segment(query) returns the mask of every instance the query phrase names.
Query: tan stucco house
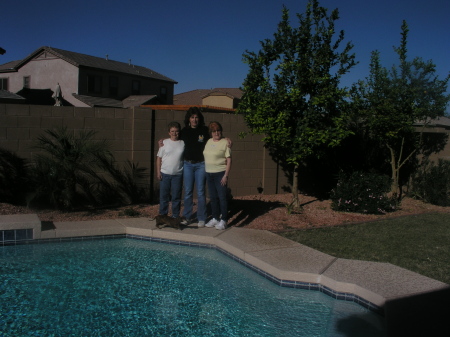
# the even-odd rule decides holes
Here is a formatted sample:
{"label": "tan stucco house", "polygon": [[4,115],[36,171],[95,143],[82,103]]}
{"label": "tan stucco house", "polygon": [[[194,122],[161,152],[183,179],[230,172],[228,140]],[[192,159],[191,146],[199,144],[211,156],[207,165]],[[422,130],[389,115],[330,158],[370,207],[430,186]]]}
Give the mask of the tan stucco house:
{"label": "tan stucco house", "polygon": [[236,109],[240,101],[243,94],[242,90],[238,88],[216,88],[212,89],[198,89],[174,95],[174,105],[200,105],[205,106],[218,107],[230,109]]}
{"label": "tan stucco house", "polygon": [[22,60],[9,62],[0,66],[0,90],[8,91],[25,98],[28,104],[65,105],[80,107],[109,107],[124,108],[146,104],[173,104],[174,85],[178,82],[151,69],[133,64],[111,60],[107,57],[102,58],[45,46],[38,49]]}

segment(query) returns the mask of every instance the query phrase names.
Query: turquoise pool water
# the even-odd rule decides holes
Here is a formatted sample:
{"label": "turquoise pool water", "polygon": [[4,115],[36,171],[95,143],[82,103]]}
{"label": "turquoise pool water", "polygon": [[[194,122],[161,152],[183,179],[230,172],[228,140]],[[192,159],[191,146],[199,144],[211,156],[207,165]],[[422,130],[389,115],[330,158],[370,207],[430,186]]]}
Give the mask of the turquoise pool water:
{"label": "turquoise pool water", "polygon": [[10,246],[0,248],[0,336],[7,336],[309,336],[384,336],[382,318],[354,303],[336,300],[319,292],[279,287],[217,251],[211,249],[187,247],[127,239]]}

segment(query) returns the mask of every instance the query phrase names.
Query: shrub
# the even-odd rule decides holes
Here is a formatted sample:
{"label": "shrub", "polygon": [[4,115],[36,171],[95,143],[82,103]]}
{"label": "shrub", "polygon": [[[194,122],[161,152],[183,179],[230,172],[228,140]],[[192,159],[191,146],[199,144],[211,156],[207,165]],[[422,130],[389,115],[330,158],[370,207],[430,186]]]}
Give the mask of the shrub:
{"label": "shrub", "polygon": [[120,212],[119,213],[120,216],[125,216],[136,217],[140,215],[140,212],[132,208],[127,208]]}
{"label": "shrub", "polygon": [[132,204],[143,200],[146,196],[145,179],[148,175],[147,169],[128,161],[122,170],[116,166],[114,158],[105,140],[94,140],[95,131],[81,131],[76,134],[64,127],[53,130],[46,130],[44,135],[39,136],[34,147],[42,151],[34,157],[34,164],[32,172],[36,187],[35,202],[52,206],[58,209],[70,210],[76,207],[86,205],[96,206]]}
{"label": "shrub", "polygon": [[427,161],[423,163],[412,179],[412,191],[411,193],[412,197],[420,199],[428,203],[441,206],[450,206],[450,161],[441,159],[436,163]]}
{"label": "shrub", "polygon": [[145,180],[149,175],[147,172],[147,168],[143,167],[139,167],[139,163],[134,163],[128,160],[127,161],[122,169],[118,168],[114,163],[107,160],[102,160],[102,168],[109,173],[110,182],[108,187],[105,186],[106,190],[108,189],[117,191],[121,197],[122,203],[129,204],[135,204],[144,200],[146,196]]}
{"label": "shrub", "polygon": [[23,204],[26,200],[26,195],[32,188],[30,185],[28,174],[28,165],[26,160],[17,156],[14,152],[1,148],[0,149],[0,202],[4,202],[14,204]]}
{"label": "shrub", "polygon": [[34,147],[43,151],[35,156],[35,164],[33,173],[36,178],[37,199],[41,199],[50,203],[56,208],[61,209],[69,210],[73,208],[83,199],[88,199],[91,203],[95,201],[95,196],[92,192],[94,187],[100,180],[97,173],[100,168],[100,160],[104,158],[112,158],[107,142],[94,140],[95,131],[81,131],[76,135],[64,127],[53,130],[46,130],[44,135],[39,136]]}
{"label": "shrub", "polygon": [[373,173],[359,172],[354,172],[349,175],[341,173],[338,180],[337,186],[331,191],[332,209],[339,211],[373,214],[382,214],[395,210],[397,205],[396,199],[388,196],[387,194],[390,190],[390,179],[386,176]]}

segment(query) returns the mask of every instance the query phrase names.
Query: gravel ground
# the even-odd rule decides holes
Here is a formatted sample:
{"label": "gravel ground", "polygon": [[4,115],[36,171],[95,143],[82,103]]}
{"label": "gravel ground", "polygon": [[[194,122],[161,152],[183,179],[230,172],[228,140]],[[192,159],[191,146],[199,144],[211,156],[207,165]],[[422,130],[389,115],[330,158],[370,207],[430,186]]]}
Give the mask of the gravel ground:
{"label": "gravel ground", "polygon": [[[441,212],[450,213],[450,207],[442,207],[424,203],[410,198],[404,198],[400,207],[397,211],[383,215],[367,215],[355,213],[337,212],[331,209],[331,200],[319,200],[313,197],[305,195],[299,196],[303,208],[301,212],[288,214],[286,206],[291,200],[291,194],[277,194],[275,195],[253,195],[242,197],[235,197],[230,203],[229,226],[233,226],[274,231],[281,231],[340,225],[345,224],[371,221],[395,217],[434,212]],[[154,218],[158,213],[158,205],[143,204],[112,208],[94,209],[69,212],[41,209],[35,209],[0,203],[0,215],[13,214],[37,214],[40,220],[57,222],[64,221],[79,221],[109,219],[131,217],[126,215],[131,209],[138,213],[140,217]]]}

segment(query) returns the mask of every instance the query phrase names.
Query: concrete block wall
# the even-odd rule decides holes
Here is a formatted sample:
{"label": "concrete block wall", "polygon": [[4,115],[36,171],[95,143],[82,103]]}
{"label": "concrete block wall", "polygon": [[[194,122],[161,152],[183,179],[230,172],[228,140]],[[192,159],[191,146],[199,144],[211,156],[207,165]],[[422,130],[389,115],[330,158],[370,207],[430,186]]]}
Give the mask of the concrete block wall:
{"label": "concrete block wall", "polygon": [[33,147],[38,136],[45,134],[45,130],[52,129],[59,127],[66,127],[76,133],[83,130],[87,131],[92,130],[96,131],[94,139],[100,140],[104,139],[111,144],[114,154],[119,162],[123,161],[127,159],[132,159],[130,150],[132,139],[132,115],[129,111],[121,109],[64,107],[48,106],[16,105],[0,105],[0,146],[9,150],[13,151],[19,156],[31,160],[36,151]]}
{"label": "concrete block wall", "polygon": [[[97,132],[94,139],[105,140],[111,144],[111,148],[119,166],[129,160],[149,169],[148,183],[150,188],[152,197],[157,201],[159,184],[155,176],[155,160],[158,149],[157,143],[159,139],[168,137],[167,130],[168,122],[177,121],[184,127],[185,111],[163,110],[153,110],[149,108],[141,107],[126,109],[41,106],[6,104],[0,104],[0,147],[13,151],[20,157],[31,160],[36,151],[32,146],[38,136],[44,133],[48,129],[65,126],[70,130],[77,132],[83,130],[93,130]],[[229,113],[204,113],[206,125],[213,120],[221,123],[224,129],[224,136],[229,138],[233,141],[232,152],[233,161],[229,182],[229,186],[233,196],[251,195],[260,193],[269,194],[283,193],[282,186],[288,185],[285,175],[272,159],[265,148],[260,135],[249,135],[241,139],[238,134],[248,131],[242,116]]]}

